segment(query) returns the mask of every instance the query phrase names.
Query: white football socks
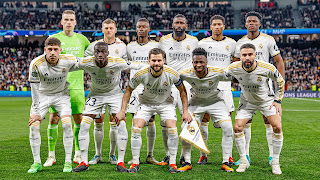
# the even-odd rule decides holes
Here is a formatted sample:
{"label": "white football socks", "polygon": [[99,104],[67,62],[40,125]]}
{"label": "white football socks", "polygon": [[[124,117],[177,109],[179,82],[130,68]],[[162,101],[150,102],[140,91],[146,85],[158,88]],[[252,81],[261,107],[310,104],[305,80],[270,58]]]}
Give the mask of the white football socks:
{"label": "white football socks", "polygon": [[272,124],[265,124],[266,130],[266,136],[268,144],[269,152],[269,157],[273,157],[273,148],[272,143],[273,139],[272,134],[273,136],[273,129],[271,125]]}
{"label": "white football socks", "polygon": [[[201,130],[203,137],[204,140],[207,144],[208,136],[208,128],[209,122],[202,122],[200,127],[201,129]],[[200,156],[206,156],[208,155],[204,152],[201,152],[200,150]]]}
{"label": "white football socks", "polygon": [[80,129],[78,137],[80,152],[81,150],[81,160],[88,164],[88,150],[89,146],[90,138],[89,130],[91,125],[93,121],[93,119],[91,117],[87,116],[83,116],[82,121],[80,125]]}
{"label": "white football socks", "polygon": [[223,132],[222,137],[222,147],[223,163],[225,162],[229,162],[229,157],[232,157],[233,138],[233,130],[232,121],[230,120],[226,121],[225,121],[220,124],[221,127]]}
{"label": "white football socks", "polygon": [[251,124],[253,123],[247,123],[245,126],[243,131],[245,136],[245,143],[246,155],[249,155],[250,144],[251,138]]}
{"label": "white football socks", "polygon": [[150,121],[147,127],[146,133],[147,141],[147,151],[148,155],[153,156],[154,144],[155,144],[156,136],[156,130],[155,121],[151,122]]}
{"label": "white football socks", "polygon": [[116,124],[116,122],[109,122],[110,124],[109,139],[110,137],[110,151],[109,156],[114,155],[115,155],[116,146],[117,142],[117,138],[118,128]]}
{"label": "white football socks", "polygon": [[30,127],[29,128],[30,132],[29,135],[29,139],[32,152],[34,160],[34,163],[40,163],[41,165],[40,150],[41,141],[40,128],[40,123],[41,122],[37,121],[33,123],[32,123]]}
{"label": "white football socks", "polygon": [[283,134],[282,132],[280,133],[273,133],[273,156],[272,163],[279,163],[279,159],[281,151],[283,144]]}
{"label": "white football socks", "polygon": [[132,127],[131,132],[132,130],[131,135],[131,146],[132,156],[132,160],[133,164],[139,164],[140,151],[142,143],[141,132],[142,132],[142,128]]}
{"label": "white football socks", "polygon": [[166,154],[166,156],[170,156],[170,155],[167,142],[168,140],[168,131],[166,127],[162,127],[162,131],[163,143],[165,148]]}
{"label": "white football socks", "polygon": [[167,128],[168,130],[168,141],[167,141],[169,153],[170,153],[170,157],[169,164],[176,164],[176,158],[178,147],[179,140],[178,135],[177,129],[176,127],[174,128]]}
{"label": "white football socks", "polygon": [[[122,162],[124,162],[124,158],[127,146],[128,136],[128,134],[125,121],[120,121],[118,128],[117,140],[118,152],[118,159],[117,163]],[[141,134],[140,132],[140,136],[141,138]]]}
{"label": "white football socks", "polygon": [[100,123],[96,123],[95,121],[94,126],[94,134],[95,148],[96,152],[95,153],[96,156],[102,156],[102,144],[104,137],[104,122]]}
{"label": "white football socks", "polygon": [[235,143],[240,156],[240,160],[241,159],[245,158],[246,160],[246,156],[245,141],[245,137],[244,132],[240,132],[238,133],[234,133]]}
{"label": "white football socks", "polygon": [[70,162],[71,164],[71,159],[73,147],[73,140],[74,136],[72,126],[71,117],[66,117],[61,119],[62,123],[63,131],[63,142],[65,150],[65,162]]}

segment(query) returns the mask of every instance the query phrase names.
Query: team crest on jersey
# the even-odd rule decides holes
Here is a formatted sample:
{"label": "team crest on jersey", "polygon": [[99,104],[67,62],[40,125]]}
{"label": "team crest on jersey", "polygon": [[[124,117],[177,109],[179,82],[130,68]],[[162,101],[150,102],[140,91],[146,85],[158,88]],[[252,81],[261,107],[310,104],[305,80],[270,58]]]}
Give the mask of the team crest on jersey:
{"label": "team crest on jersey", "polygon": [[187,130],[189,131],[190,135],[194,135],[195,133],[195,128],[189,125],[188,124]]}
{"label": "team crest on jersey", "polygon": [[263,47],[263,46],[260,42],[259,47],[261,50]]}
{"label": "team crest on jersey", "polygon": [[189,45],[187,45],[186,50],[190,51],[189,50],[191,49]]}
{"label": "team crest on jersey", "polygon": [[115,51],[116,54],[119,54],[119,50],[117,48]]}
{"label": "team crest on jersey", "polygon": [[168,84],[166,80],[163,84],[164,86],[168,86]]}
{"label": "team crest on jersey", "polygon": [[112,70],[110,70],[110,74],[113,75],[114,73],[114,71]]}
{"label": "team crest on jersey", "polygon": [[38,75],[38,73],[36,72],[32,72],[32,77],[37,77]]}
{"label": "team crest on jersey", "polygon": [[229,50],[229,46],[226,46],[225,50],[226,49],[228,52]]}
{"label": "team crest on jersey", "polygon": [[211,80],[209,80],[209,86],[212,86],[213,85],[213,81]]}
{"label": "team crest on jersey", "polygon": [[62,73],[65,73],[66,71],[66,69],[64,67],[62,70]]}
{"label": "team crest on jersey", "polygon": [[257,79],[258,82],[262,82],[262,79],[259,75]]}

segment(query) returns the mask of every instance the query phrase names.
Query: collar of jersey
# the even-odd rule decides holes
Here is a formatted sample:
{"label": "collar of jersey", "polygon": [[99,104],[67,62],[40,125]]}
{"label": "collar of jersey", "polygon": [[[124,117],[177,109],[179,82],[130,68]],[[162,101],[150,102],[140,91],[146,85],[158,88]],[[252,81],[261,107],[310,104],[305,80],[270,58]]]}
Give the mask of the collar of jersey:
{"label": "collar of jersey", "polygon": [[247,39],[251,40],[252,41],[258,38],[261,34],[261,32],[258,33],[260,34],[256,37],[252,39],[249,38],[247,34]]}
{"label": "collar of jersey", "polygon": [[140,43],[137,41],[136,41],[138,45],[143,46],[149,43],[150,41],[149,40],[145,43]]}
{"label": "collar of jersey", "polygon": [[242,66],[241,66],[244,71],[248,73],[252,73],[253,72],[257,69],[258,65],[258,61],[256,60],[255,60],[257,64],[256,65],[256,66],[253,70],[249,72],[243,68],[243,63],[242,65]]}
{"label": "collar of jersey", "polygon": [[[107,42],[108,45],[112,45],[116,43],[116,41],[112,42],[114,43],[108,44]],[[104,41],[104,40],[103,38],[103,42],[107,43]]]}
{"label": "collar of jersey", "polygon": [[45,59],[48,64],[53,67],[58,65],[60,63],[60,59],[59,57],[58,61],[56,65],[51,65],[47,60],[46,56],[45,54]]}
{"label": "collar of jersey", "polygon": [[215,41],[220,42],[226,40],[226,36],[224,36],[221,40],[217,40],[213,39],[212,35],[211,38],[214,42]]}
{"label": "collar of jersey", "polygon": [[176,40],[173,36],[173,32],[172,34],[172,39],[178,42],[184,41],[187,37],[187,34],[185,32],[185,38],[181,40]]}
{"label": "collar of jersey", "polygon": [[74,31],[72,36],[67,36],[67,35],[62,32],[64,31],[59,32],[64,36],[68,38],[71,38],[76,35],[76,31],[75,33]]}
{"label": "collar of jersey", "polygon": [[194,70],[194,73],[197,78],[202,79],[203,79],[208,76],[209,72],[209,71],[207,66],[207,74],[203,77],[201,77],[201,78],[197,76],[196,71],[193,67]]}

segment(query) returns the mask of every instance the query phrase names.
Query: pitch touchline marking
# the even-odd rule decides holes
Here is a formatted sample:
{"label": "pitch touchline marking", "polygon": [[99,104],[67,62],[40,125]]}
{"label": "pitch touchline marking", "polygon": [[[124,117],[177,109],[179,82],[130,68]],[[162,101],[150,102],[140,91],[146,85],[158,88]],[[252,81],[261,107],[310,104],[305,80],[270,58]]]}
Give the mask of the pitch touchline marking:
{"label": "pitch touchline marking", "polygon": [[313,99],[299,98],[294,98],[292,99],[302,100],[311,101],[320,102],[320,100]]}
{"label": "pitch touchline marking", "polygon": [[320,110],[303,110],[289,109],[283,109],[283,111],[302,111],[309,112],[307,111],[314,112],[320,112]]}

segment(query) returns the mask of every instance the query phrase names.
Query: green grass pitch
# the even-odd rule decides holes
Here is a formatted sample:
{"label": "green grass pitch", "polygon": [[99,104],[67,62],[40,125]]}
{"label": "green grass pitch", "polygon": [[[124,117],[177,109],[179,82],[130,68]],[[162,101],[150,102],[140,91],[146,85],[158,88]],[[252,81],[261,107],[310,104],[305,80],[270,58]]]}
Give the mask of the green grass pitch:
{"label": "green grass pitch", "polygon": [[[33,161],[33,160],[28,138],[29,134],[28,121],[31,98],[13,98],[0,98],[0,179],[107,179],[198,179],[319,179],[320,175],[320,169],[317,161],[320,157],[320,131],[319,129],[320,99],[284,99],[282,104],[283,112],[282,120],[284,136],[284,145],[281,154],[280,161],[283,173],[281,176],[272,175],[271,168],[268,164],[268,151],[264,125],[262,117],[260,113],[254,116],[252,128],[252,138],[251,142],[250,153],[252,164],[248,170],[244,173],[227,173],[220,170],[222,158],[221,151],[221,129],[215,129],[211,122],[209,128],[209,136],[208,143],[211,153],[208,157],[208,164],[203,166],[197,165],[196,163],[199,157],[199,151],[193,147],[192,154],[193,170],[184,173],[170,174],[168,171],[168,166],[157,166],[145,164],[147,150],[145,132],[145,128],[142,134],[143,140],[141,151],[141,169],[137,174],[121,173],[117,172],[115,165],[111,165],[107,163],[109,148],[109,125],[105,122],[105,138],[103,144],[103,153],[105,162],[97,165],[91,165],[89,171],[78,173],[62,173],[64,161],[64,150],[62,142],[62,128],[60,122],[59,129],[59,137],[56,149],[56,153],[57,163],[51,167],[45,167],[42,171],[35,174],[26,173]],[[162,139],[161,130],[159,119],[157,119],[157,137],[155,146],[154,155],[157,160],[161,160],[165,155]],[[48,151],[46,130],[48,123],[48,118],[46,118],[41,125],[41,135],[42,139],[41,152],[42,164],[46,161]],[[131,121],[132,117],[128,115],[127,122],[127,127],[129,134],[129,140],[125,160],[127,163],[131,158],[130,137]],[[92,131],[94,127],[91,127],[90,136],[89,161],[93,156],[95,151]],[[236,148],[234,144],[233,153],[234,160],[238,160],[239,156]],[[177,163],[180,155],[181,146],[179,145],[177,159]],[[237,105],[239,99],[235,97],[235,104]],[[178,128],[180,131],[180,122],[178,119]],[[77,166],[73,163],[73,167]]]}

